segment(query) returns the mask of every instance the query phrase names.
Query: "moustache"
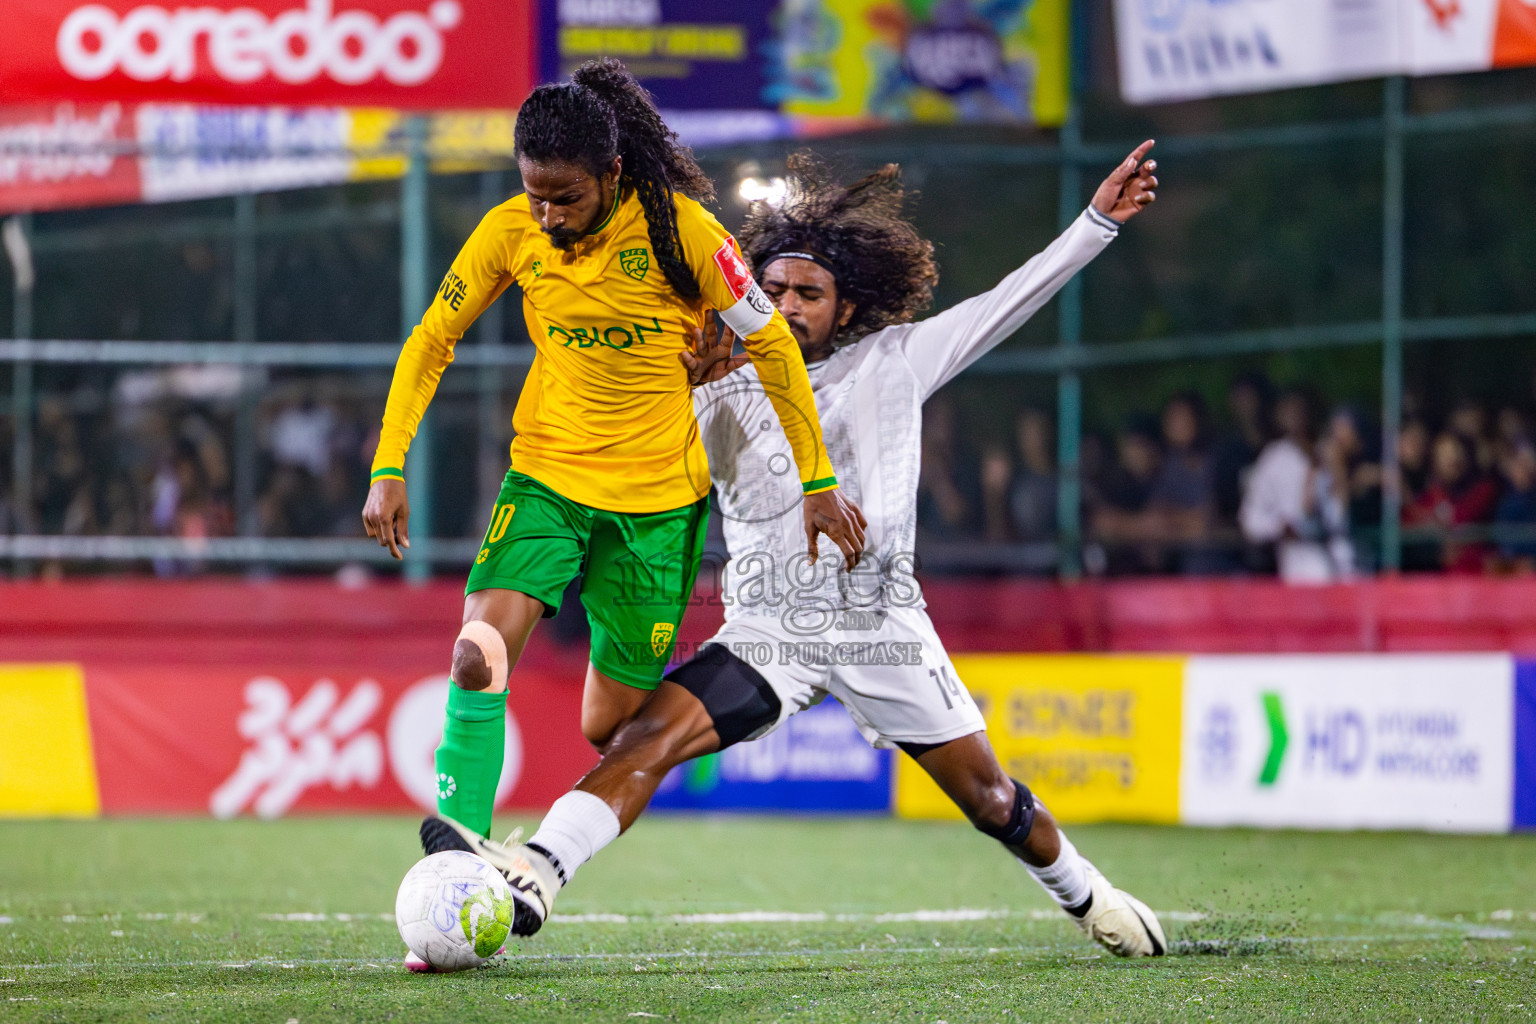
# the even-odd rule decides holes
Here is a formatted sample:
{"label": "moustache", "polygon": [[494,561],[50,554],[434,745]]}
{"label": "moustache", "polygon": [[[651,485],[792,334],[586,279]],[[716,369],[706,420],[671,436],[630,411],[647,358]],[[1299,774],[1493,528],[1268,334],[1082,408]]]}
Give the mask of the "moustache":
{"label": "moustache", "polygon": [[582,236],[582,233],[563,227],[541,229],[557,248],[567,248]]}

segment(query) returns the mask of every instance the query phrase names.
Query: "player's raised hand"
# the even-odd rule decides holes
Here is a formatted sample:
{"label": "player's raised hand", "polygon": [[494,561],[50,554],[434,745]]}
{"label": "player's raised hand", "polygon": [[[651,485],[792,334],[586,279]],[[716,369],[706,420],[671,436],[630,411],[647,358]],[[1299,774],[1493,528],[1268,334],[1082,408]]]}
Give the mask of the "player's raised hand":
{"label": "player's raised hand", "polygon": [[401,549],[410,547],[407,526],[410,512],[405,482],[394,479],[382,479],[372,483],[362,514],[367,535],[376,538],[381,546],[387,547],[396,560],[403,559]]}
{"label": "player's raised hand", "polygon": [[1094,194],[1092,205],[1099,212],[1122,224],[1126,222],[1155,200],[1158,181],[1154,175],[1157,165],[1155,160],[1142,160],[1155,143],[1148,140],[1139,146],[1107,177]]}
{"label": "player's raised hand", "polygon": [[857,566],[865,546],[865,530],[868,522],[858,507],[844,497],[840,489],[833,489],[804,496],[803,508],[809,560],[812,565],[817,561],[817,535],[824,533],[837,544],[843,553],[846,568],[850,571]]}
{"label": "player's raised hand", "polygon": [[750,360],[748,354],[732,355],[736,337],[718,318],[713,318],[713,325],[705,330],[694,330],[693,351],[684,351],[679,355],[688,372],[690,385],[695,386],[719,380]]}

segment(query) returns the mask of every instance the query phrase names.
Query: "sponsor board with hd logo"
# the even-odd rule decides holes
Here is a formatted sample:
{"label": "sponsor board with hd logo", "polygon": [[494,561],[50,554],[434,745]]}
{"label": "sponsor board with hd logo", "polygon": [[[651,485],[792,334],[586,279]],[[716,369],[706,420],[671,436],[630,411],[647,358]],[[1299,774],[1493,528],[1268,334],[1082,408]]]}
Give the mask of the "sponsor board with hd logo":
{"label": "sponsor board with hd logo", "polygon": [[1508,655],[1347,655],[1339,656],[1215,656],[1190,658],[1185,668],[1180,818],[1187,824],[1322,828],[1385,828],[1501,832],[1511,827],[1514,756],[1513,700],[1514,664]]}

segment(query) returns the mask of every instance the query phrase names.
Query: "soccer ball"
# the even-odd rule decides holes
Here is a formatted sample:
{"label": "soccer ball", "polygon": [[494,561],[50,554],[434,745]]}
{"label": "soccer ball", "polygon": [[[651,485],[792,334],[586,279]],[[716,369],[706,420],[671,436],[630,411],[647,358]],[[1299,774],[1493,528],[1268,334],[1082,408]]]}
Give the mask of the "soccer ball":
{"label": "soccer ball", "polygon": [[439,971],[456,971],[477,967],[498,952],[510,933],[515,903],[506,879],[485,860],[469,852],[447,851],[427,856],[412,867],[403,879],[397,895],[396,916],[398,930],[409,949]]}

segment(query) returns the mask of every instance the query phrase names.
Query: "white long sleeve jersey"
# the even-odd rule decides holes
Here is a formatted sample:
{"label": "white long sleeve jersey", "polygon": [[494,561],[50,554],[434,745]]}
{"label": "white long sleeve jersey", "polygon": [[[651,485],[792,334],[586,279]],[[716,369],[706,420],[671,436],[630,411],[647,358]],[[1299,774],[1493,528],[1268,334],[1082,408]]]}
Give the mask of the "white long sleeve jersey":
{"label": "white long sleeve jersey", "polygon": [[826,446],[842,490],[867,517],[866,548],[860,567],[848,573],[836,545],[822,536],[815,566],[809,564],[801,511],[802,493],[791,452],[756,367],[748,366],[694,391],[694,406],[704,441],[730,558],[722,574],[720,594],[727,620],[746,615],[778,617],[790,632],[809,636],[847,611],[922,606],[914,550],[923,402],[966,367],[1013,333],[1114,239],[1118,225],[1090,208],[1048,247],[991,289],[926,320],[883,328],[807,367]]}

